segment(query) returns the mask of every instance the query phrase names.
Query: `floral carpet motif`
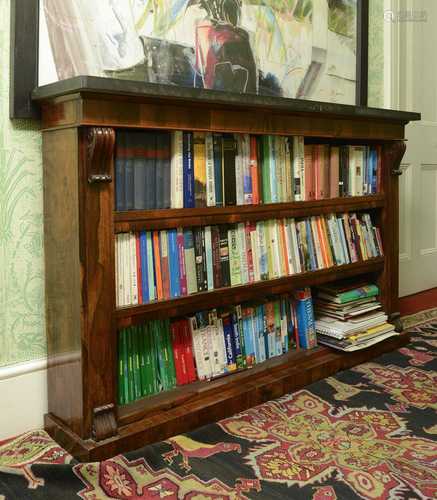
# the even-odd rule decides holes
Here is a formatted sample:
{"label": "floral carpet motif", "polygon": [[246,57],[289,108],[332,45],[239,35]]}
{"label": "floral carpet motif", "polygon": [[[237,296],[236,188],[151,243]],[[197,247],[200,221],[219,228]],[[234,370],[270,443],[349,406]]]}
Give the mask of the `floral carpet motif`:
{"label": "floral carpet motif", "polygon": [[87,500],[156,498],[177,499],[260,499],[344,500],[363,499],[412,500],[437,497],[437,320],[412,329],[412,341],[408,346],[364,364],[313,384],[300,391],[251,409],[219,422],[99,463],[78,464],[43,431],[35,431],[0,443],[0,500],[19,499],[82,499]]}

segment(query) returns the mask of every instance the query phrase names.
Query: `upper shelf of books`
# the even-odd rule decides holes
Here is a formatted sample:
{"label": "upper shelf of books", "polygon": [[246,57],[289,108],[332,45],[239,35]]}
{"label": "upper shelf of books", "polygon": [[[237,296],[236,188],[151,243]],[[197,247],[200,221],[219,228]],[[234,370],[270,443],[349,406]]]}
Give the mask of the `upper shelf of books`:
{"label": "upper shelf of books", "polygon": [[31,96],[37,101],[46,100],[71,94],[92,95],[113,95],[130,97],[136,100],[146,99],[179,101],[185,103],[193,102],[214,105],[228,105],[240,108],[258,108],[284,111],[294,113],[335,115],[344,117],[396,121],[406,123],[410,121],[420,120],[420,113],[409,112],[323,102],[257,95],[247,93],[243,94],[212,90],[158,84],[89,76],[79,76],[36,88]]}

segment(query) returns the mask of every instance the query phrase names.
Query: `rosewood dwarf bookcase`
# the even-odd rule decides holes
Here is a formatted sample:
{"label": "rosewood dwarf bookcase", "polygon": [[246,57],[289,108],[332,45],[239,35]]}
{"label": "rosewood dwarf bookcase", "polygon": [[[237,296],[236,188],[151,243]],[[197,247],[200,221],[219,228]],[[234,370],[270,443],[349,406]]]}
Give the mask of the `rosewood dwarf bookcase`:
{"label": "rosewood dwarf bookcase", "polygon": [[[60,444],[81,460],[100,460],[220,419],[286,393],[398,347],[407,341],[406,334],[395,337],[367,349],[353,353],[342,353],[320,346],[313,350],[293,351],[246,370],[210,381],[194,383],[122,406],[117,406],[117,330],[149,319],[172,317],[289,291],[297,287],[315,285],[353,276],[361,276],[377,281],[381,291],[380,298],[392,321],[398,321],[398,186],[399,166],[405,150],[404,131],[407,122],[421,118],[419,114],[351,106],[165,86],[92,77],[78,77],[35,89],[33,98],[41,104],[43,140],[47,332],[48,336],[48,413],[45,420],[46,429]],[[121,128],[209,131],[260,134],[300,135],[332,144],[380,144],[382,149],[382,191],[374,195],[265,205],[116,212],[114,201],[114,149],[116,133]],[[194,294],[175,299],[116,309],[115,301],[114,238],[120,232],[263,220],[275,218],[361,211],[370,212],[382,232],[384,256],[361,262],[235,287]]]}

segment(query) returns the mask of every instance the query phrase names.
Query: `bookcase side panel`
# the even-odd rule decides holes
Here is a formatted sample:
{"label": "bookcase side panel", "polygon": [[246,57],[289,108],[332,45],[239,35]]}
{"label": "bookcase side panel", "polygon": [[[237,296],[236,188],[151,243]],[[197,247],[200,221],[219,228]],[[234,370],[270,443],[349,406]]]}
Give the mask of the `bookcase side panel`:
{"label": "bookcase side panel", "polygon": [[43,136],[44,192],[44,218],[46,293],[46,316],[48,347],[48,411],[67,424],[74,433],[83,435],[82,362],[81,335],[81,273],[79,255],[79,210],[78,187],[78,147],[77,128],[45,132]]}
{"label": "bookcase side panel", "polygon": [[114,199],[113,164],[113,154],[115,139],[115,132],[112,128],[102,127],[84,127],[79,130],[80,165],[79,170],[80,200],[80,257],[83,275],[82,299],[84,304],[83,333],[84,344],[87,348],[86,353],[87,371],[84,378],[84,389],[86,438],[92,438],[98,441],[113,436],[116,432],[115,402],[116,382],[116,335],[112,313],[115,308],[114,231],[113,221]]}

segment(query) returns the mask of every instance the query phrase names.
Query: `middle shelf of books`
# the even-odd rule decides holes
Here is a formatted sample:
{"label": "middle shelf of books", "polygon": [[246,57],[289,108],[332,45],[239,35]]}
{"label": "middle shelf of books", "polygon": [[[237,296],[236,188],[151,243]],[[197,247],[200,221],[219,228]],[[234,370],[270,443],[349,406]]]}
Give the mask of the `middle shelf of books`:
{"label": "middle shelf of books", "polygon": [[379,270],[384,265],[383,250],[380,229],[374,223],[370,214],[363,212],[322,215],[300,218],[269,219],[255,222],[202,226],[122,233],[116,234],[115,242],[116,294],[117,317],[121,327],[124,319],[133,316],[159,312],[164,315],[172,308],[180,306],[182,311],[208,300],[218,299],[225,294],[238,300],[243,295],[285,291],[290,285],[301,286],[307,284],[306,280],[324,281],[339,271],[350,275]]}

